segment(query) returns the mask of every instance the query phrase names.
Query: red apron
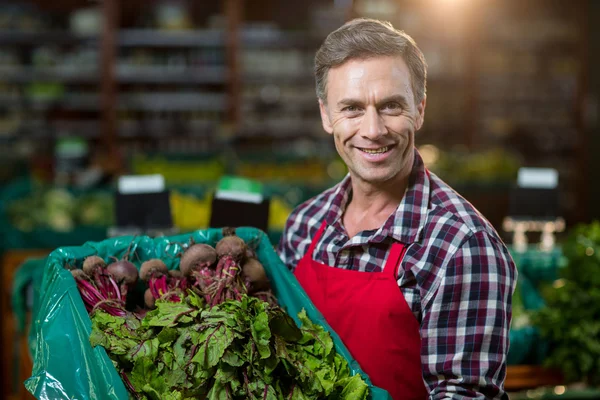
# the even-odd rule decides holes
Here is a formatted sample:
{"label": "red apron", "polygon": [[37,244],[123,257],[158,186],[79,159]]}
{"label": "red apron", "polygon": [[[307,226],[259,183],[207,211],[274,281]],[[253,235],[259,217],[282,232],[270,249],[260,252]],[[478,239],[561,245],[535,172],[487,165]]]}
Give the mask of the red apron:
{"label": "red apron", "polygon": [[412,313],[396,281],[397,271],[406,251],[405,245],[398,243],[394,243],[382,272],[362,272],[335,268],[315,261],[311,258],[316,245],[326,226],[324,221],[304,257],[300,260],[294,274],[313,302],[340,337],[352,355],[358,362],[364,372],[368,374],[373,384],[388,391],[394,400],[422,400],[428,397],[422,377],[420,353],[421,343],[419,331],[419,323]]}

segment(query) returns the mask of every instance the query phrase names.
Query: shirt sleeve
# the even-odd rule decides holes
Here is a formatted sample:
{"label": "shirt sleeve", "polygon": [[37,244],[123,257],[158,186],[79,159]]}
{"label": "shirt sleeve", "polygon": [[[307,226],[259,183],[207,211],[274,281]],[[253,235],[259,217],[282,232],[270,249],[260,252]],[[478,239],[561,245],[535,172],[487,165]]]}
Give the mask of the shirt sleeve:
{"label": "shirt sleeve", "polygon": [[512,307],[511,303],[517,277],[517,271],[505,245],[498,239],[485,232],[476,232],[459,248],[447,266],[433,295],[424,306],[421,328],[422,346],[421,354],[424,380],[430,391],[430,400],[450,399],[508,399],[504,386]]}
{"label": "shirt sleeve", "polygon": [[299,244],[302,240],[302,237],[300,236],[298,227],[301,222],[297,211],[296,209],[289,217],[286,223],[278,245],[277,250],[280,258],[287,267],[292,271],[293,271],[304,254],[299,251]]}

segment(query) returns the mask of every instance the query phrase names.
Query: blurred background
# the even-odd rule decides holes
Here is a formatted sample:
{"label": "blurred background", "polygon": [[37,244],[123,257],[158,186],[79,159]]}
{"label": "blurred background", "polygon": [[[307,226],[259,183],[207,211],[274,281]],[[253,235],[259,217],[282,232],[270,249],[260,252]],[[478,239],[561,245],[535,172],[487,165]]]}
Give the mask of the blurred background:
{"label": "blurred background", "polygon": [[[560,269],[568,264],[568,235],[585,235],[591,242],[575,252],[594,253],[594,219],[600,215],[600,190],[592,183],[600,177],[598,109],[600,79],[592,74],[600,64],[600,1],[584,0],[308,0],[296,3],[273,0],[231,0],[209,1],[175,0],[25,0],[0,2],[0,251],[3,261],[4,348],[14,349],[3,365],[7,391],[15,398],[28,398],[20,383],[31,374],[31,356],[23,335],[42,271],[28,262],[58,247],[105,239],[116,225],[115,189],[119,176],[161,174],[168,192],[173,231],[184,232],[211,227],[214,196],[224,175],[258,181],[262,195],[269,200],[266,230],[274,244],[294,206],[338,182],[347,173],[330,139],[321,126],[312,70],[314,53],[326,35],[349,19],[360,16],[386,19],[415,38],[429,64],[425,125],[415,139],[427,166],[477,207],[512,247],[514,230],[504,223],[515,209],[514,188],[520,168],[553,168],[558,177],[555,214],[566,227],[557,231],[557,245],[513,249],[521,274],[515,303],[516,327],[527,332],[510,339],[514,344],[507,387],[525,398],[579,397],[600,398],[589,375],[600,375],[600,362],[582,360],[584,350],[570,354],[574,376],[546,364],[555,342],[540,348],[542,324],[537,328],[527,312],[546,306],[546,294],[560,287]],[[600,356],[600,325],[588,331],[576,330]],[[539,229],[529,240],[531,245],[541,241]],[[600,318],[598,304],[587,319]]]}

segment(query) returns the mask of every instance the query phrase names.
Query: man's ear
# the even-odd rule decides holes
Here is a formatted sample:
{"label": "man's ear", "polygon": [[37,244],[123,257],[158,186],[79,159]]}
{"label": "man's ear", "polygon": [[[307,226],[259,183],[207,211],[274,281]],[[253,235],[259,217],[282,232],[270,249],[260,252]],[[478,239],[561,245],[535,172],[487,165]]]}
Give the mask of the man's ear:
{"label": "man's ear", "polygon": [[416,130],[422,129],[421,128],[424,122],[424,118],[426,105],[426,95],[425,95],[422,100],[417,106],[418,116],[416,122],[416,127],[415,125]]}
{"label": "man's ear", "polygon": [[319,105],[322,122],[323,127],[326,132],[330,134],[334,133],[333,132],[333,128],[330,120],[328,111],[326,106],[320,98],[319,101]]}

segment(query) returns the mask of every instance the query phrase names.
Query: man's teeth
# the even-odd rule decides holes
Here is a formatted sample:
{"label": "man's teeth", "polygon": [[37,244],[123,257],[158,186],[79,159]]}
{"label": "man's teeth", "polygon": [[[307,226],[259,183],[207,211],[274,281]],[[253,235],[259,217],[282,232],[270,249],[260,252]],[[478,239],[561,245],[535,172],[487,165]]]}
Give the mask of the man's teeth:
{"label": "man's teeth", "polygon": [[388,151],[389,146],[388,146],[377,149],[367,149],[361,148],[360,150],[366,153],[372,154],[376,154],[383,153],[387,151]]}

